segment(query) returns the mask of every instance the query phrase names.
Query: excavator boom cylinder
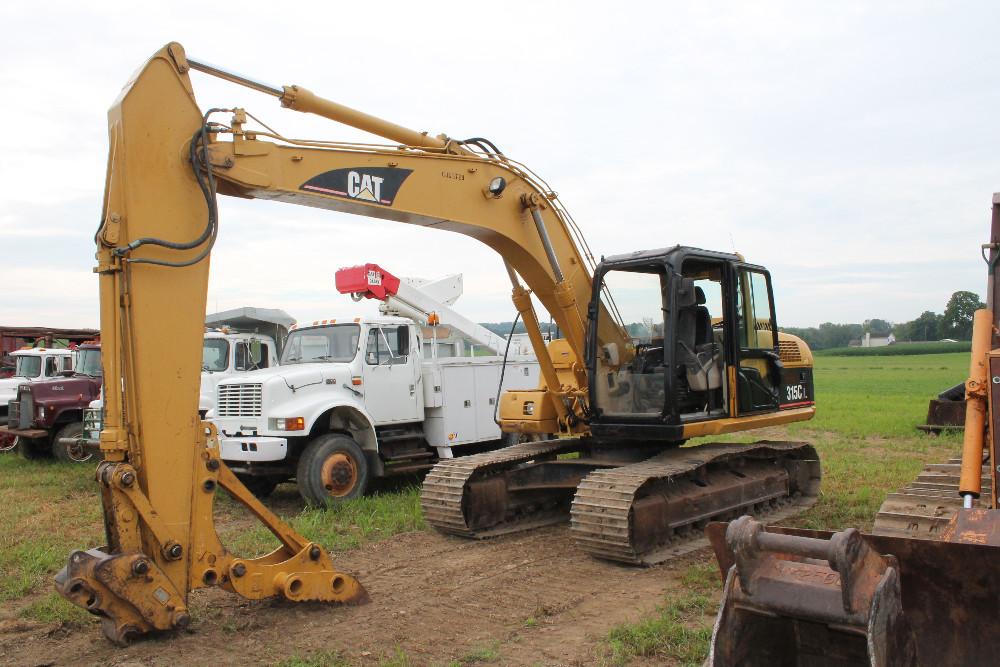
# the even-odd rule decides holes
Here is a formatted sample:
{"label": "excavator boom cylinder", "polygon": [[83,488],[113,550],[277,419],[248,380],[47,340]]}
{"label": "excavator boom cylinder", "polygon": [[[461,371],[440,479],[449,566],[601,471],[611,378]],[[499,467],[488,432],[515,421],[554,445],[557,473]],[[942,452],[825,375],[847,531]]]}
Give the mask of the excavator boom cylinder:
{"label": "excavator boom cylinder", "polygon": [[171,43],[168,48],[175,61],[183,71],[185,65],[191,69],[279,98],[282,106],[305,113],[312,113],[408,146],[427,148],[446,148],[447,141],[415,131],[319,96],[305,88],[296,85],[278,86],[260,81],[203,61],[187,58],[181,45],[177,43]]}

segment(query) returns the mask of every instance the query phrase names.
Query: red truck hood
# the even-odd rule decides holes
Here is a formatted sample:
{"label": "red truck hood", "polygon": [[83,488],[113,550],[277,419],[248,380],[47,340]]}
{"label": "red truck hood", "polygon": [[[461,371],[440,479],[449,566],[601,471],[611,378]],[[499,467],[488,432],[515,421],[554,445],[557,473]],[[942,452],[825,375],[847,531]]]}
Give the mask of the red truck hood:
{"label": "red truck hood", "polygon": [[102,378],[79,375],[68,377],[58,378],[30,383],[30,389],[36,404],[41,404],[49,400],[55,400],[80,403],[81,407],[85,407],[98,396],[102,385]]}

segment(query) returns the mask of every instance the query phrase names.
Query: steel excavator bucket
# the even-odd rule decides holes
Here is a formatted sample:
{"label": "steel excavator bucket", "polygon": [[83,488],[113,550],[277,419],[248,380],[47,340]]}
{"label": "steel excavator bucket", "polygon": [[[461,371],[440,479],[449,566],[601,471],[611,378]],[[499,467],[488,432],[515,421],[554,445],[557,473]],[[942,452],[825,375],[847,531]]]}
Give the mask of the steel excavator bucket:
{"label": "steel excavator bucket", "polygon": [[982,532],[983,522],[966,523],[966,538],[973,529],[975,543],[946,542],[863,534],[851,528],[838,533],[763,526],[747,516],[731,523],[712,523],[706,528],[725,581],[724,595],[715,624],[707,666],[720,667],[767,665],[870,665],[874,667],[905,665],[995,665],[1000,651],[1000,634],[995,627],[1000,614],[1000,569],[994,563],[1000,552],[985,541],[993,526]]}

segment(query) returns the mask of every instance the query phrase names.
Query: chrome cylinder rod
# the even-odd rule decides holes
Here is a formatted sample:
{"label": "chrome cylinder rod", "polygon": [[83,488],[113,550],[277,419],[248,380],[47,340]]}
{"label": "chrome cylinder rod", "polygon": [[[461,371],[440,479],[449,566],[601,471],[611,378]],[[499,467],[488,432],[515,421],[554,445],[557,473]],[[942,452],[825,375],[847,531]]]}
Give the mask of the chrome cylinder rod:
{"label": "chrome cylinder rod", "polygon": [[211,64],[189,58],[187,58],[188,65],[193,69],[258,91],[267,94],[280,98],[284,93],[283,87],[267,84],[221,68]]}

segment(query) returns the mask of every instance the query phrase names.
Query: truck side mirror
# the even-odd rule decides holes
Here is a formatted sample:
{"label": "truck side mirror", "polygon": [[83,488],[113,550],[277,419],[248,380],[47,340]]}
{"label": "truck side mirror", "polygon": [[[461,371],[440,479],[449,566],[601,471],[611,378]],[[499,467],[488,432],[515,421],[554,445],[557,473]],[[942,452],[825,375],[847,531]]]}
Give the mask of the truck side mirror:
{"label": "truck side mirror", "polygon": [[410,346],[409,335],[410,331],[408,325],[400,325],[397,329],[397,336],[399,356],[404,357],[409,356]]}

